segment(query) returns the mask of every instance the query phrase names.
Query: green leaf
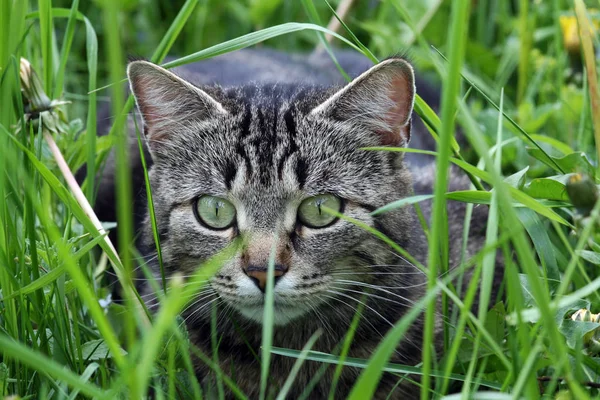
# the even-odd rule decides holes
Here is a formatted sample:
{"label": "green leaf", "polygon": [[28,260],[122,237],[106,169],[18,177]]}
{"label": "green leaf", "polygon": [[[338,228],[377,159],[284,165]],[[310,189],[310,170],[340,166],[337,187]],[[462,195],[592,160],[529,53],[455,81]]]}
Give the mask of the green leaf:
{"label": "green leaf", "polygon": [[548,122],[549,118],[560,109],[560,104],[556,103],[544,104],[535,106],[531,103],[521,103],[518,110],[519,120],[522,121],[522,128],[528,132],[534,132],[538,131]]}
{"label": "green leaf", "polygon": [[600,253],[592,251],[586,250],[581,250],[577,251],[577,253],[580,257],[589,262],[596,265],[600,265]]}
{"label": "green leaf", "polygon": [[164,68],[172,68],[233,51],[245,48],[272,38],[299,31],[310,30],[326,33],[335,37],[356,50],[361,51],[359,47],[342,36],[326,28],[314,24],[306,23],[299,23],[291,22],[263,29],[219,44],[175,60],[169,62],[163,65]]}
{"label": "green leaf", "polygon": [[[538,213],[564,225],[571,226],[566,220],[550,209],[524,193],[512,187],[509,187],[509,191],[514,200],[519,202]],[[483,180],[491,184],[492,179],[489,174],[461,160],[452,159],[450,160],[464,170],[469,172]]]}
{"label": "green leaf", "polygon": [[[305,357],[306,360],[338,365],[341,362],[338,356],[326,353],[311,350],[306,353],[296,350],[276,347],[272,347],[271,353],[287,357],[296,358]],[[412,366],[392,363],[387,363],[382,367],[382,371],[400,374],[413,374],[418,375],[422,374],[421,368]],[[368,366],[369,360],[351,357],[347,357],[343,363],[344,366],[353,367],[364,369]],[[495,382],[483,380],[479,382],[482,386],[500,390],[501,385]],[[460,381],[465,381],[465,375],[455,374],[451,373],[449,376],[451,380]],[[439,377],[445,377],[444,372],[432,370],[430,376]]]}
{"label": "green leaf", "polygon": [[564,319],[559,327],[560,332],[565,336],[568,345],[572,348],[577,348],[577,343],[582,341],[587,334],[596,330],[600,329],[600,323],[593,322],[587,321],[574,321],[570,319]]}
{"label": "green leaf", "polygon": [[414,204],[419,202],[433,198],[433,195],[418,195],[414,196],[408,197],[392,202],[373,211],[371,215],[375,216],[395,209],[403,207],[410,204]]}
{"label": "green leaf", "polygon": [[[525,206],[532,209],[542,215],[561,224],[571,227],[572,225],[559,215],[545,205],[521,191],[513,187],[509,187],[509,192],[513,199],[521,203]],[[487,172],[483,171],[472,165],[462,160],[455,158],[450,158],[450,161],[466,172],[488,183],[492,183],[493,179]],[[387,147],[367,147],[363,150],[376,151],[384,151],[403,152],[436,155],[436,152],[417,149]]]}
{"label": "green leaf", "polygon": [[564,155],[569,154],[575,152],[571,147],[557,139],[546,135],[536,134],[531,134],[530,136],[537,141],[542,142],[548,144],[558,151]]}
{"label": "green leaf", "polygon": [[566,184],[568,180],[573,174],[563,175],[534,179],[525,186],[524,191],[526,193],[532,197],[544,199],[564,201],[570,201],[566,189]]}
{"label": "green leaf", "polygon": [[[542,162],[551,168],[560,172],[567,173],[583,172],[595,178],[595,167],[593,166],[584,152],[574,152],[561,157],[557,157],[551,156],[535,148],[528,147],[527,150],[530,155]],[[557,169],[556,166],[559,166],[562,170]]]}
{"label": "green leaf", "polygon": [[511,175],[504,179],[504,181],[515,188],[520,189],[522,188],[525,182],[525,178],[526,174],[529,169],[529,165],[521,170]]}
{"label": "green leaf", "polygon": [[560,280],[560,274],[554,246],[549,238],[547,226],[542,221],[537,214],[531,210],[521,208],[515,210],[518,216],[521,221],[534,245],[536,251],[546,271],[546,276],[548,285],[552,291],[557,287]]}
{"label": "green leaf", "polygon": [[[65,273],[65,268],[64,264],[62,264],[47,273],[24,287],[23,287],[4,298],[5,301],[19,296],[28,294],[46,286],[53,282]],[[89,251],[103,240],[105,235],[99,235],[93,239],[80,249],[73,255],[73,260],[77,260],[81,257],[89,252]]]}
{"label": "green leaf", "polygon": [[459,201],[467,203],[482,204],[490,204],[491,198],[492,193],[487,191],[469,190],[459,191],[450,192],[446,193],[446,198],[449,200]]}
{"label": "green leaf", "polygon": [[[84,361],[95,361],[109,359],[113,357],[113,355],[110,350],[106,343],[103,339],[97,339],[99,340],[94,340],[84,343],[82,347],[82,357]],[[121,354],[126,356],[127,352],[123,349],[121,347]]]}
{"label": "green leaf", "polygon": [[88,382],[83,381],[80,376],[76,374],[69,369],[44,355],[0,333],[0,353],[4,356],[19,360],[19,362],[29,366],[43,374],[46,374],[60,380],[64,381],[72,387],[78,389],[83,393],[90,397],[99,398],[113,398],[114,394],[101,389],[97,386]]}

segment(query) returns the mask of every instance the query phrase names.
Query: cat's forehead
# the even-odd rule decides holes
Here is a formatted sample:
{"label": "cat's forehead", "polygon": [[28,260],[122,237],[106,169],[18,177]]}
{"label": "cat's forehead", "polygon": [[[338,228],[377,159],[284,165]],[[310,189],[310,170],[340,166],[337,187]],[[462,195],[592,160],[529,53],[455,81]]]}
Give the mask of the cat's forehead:
{"label": "cat's forehead", "polygon": [[369,137],[348,132],[342,124],[310,115],[311,111],[330,95],[331,90],[314,87],[276,85],[250,86],[217,90],[211,94],[221,102],[228,113],[209,123],[205,122],[199,125],[192,125],[190,134],[178,136],[183,142],[172,148],[176,154],[184,150],[186,157],[170,157],[169,164],[177,163],[177,185],[189,187],[189,191],[210,192],[214,194],[233,193],[240,198],[251,201],[261,198],[283,198],[292,197],[300,191],[306,194],[333,192],[342,195],[354,190],[358,196],[367,190],[372,191],[383,182],[382,174],[391,173],[393,168],[386,163],[387,158],[373,152],[360,151],[360,147],[375,146],[375,142],[364,141]]}
{"label": "cat's forehead", "polygon": [[[366,141],[361,143],[360,136],[352,134],[335,122],[324,120],[310,114],[311,110],[328,97],[328,91],[321,88],[278,85],[240,88],[236,94],[239,100],[231,118],[231,132],[224,130],[220,133],[227,135],[238,165],[242,164],[248,186],[269,187],[273,185],[289,188],[291,183],[295,182],[297,188],[303,189],[307,185],[311,187],[327,181],[335,181],[343,178],[348,183],[353,182],[346,173],[357,168],[363,169],[379,157],[359,151],[359,147],[369,145]],[[360,176],[359,170],[354,172],[354,177]]]}

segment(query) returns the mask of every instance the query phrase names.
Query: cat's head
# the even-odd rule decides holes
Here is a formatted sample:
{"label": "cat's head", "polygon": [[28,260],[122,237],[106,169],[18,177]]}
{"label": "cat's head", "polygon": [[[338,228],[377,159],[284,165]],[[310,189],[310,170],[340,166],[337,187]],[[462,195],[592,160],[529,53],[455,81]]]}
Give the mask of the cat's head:
{"label": "cat's head", "polygon": [[373,210],[410,193],[411,182],[399,153],[363,150],[375,146],[405,147],[410,137],[411,115],[415,91],[413,69],[404,59],[392,58],[379,63],[342,88],[326,88],[273,85],[232,88],[197,87],[161,67],[141,61],[131,63],[128,68],[129,80],[144,122],[144,131],[152,158],[151,181],[164,261],[169,273],[178,272],[188,275],[202,262],[223,249],[237,237],[244,237],[245,248],[224,266],[210,282],[218,297],[251,321],[262,322],[266,273],[271,253],[275,260],[275,323],[281,325],[323,307],[344,308],[349,291],[359,292],[367,285],[406,284],[398,270],[399,260],[386,244],[355,223],[326,212],[327,207],[359,223],[384,232],[398,243],[407,244],[412,223],[406,210],[399,210],[376,217],[371,214]]}

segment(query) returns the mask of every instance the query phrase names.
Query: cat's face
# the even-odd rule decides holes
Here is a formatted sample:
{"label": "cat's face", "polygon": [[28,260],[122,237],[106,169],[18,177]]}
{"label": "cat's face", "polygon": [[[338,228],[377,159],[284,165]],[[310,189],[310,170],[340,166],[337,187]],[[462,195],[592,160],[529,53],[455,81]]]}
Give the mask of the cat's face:
{"label": "cat's face", "polygon": [[[241,237],[244,243],[242,250],[222,267],[209,282],[216,296],[251,321],[262,322],[269,259],[274,258],[274,292],[275,324],[283,325],[337,299],[340,308],[346,291],[359,285],[379,284],[380,277],[372,273],[374,267],[381,266],[381,270],[397,264],[396,256],[381,241],[354,222],[390,232],[396,241],[403,238],[402,211],[391,213],[384,219],[374,219],[372,210],[409,193],[410,181],[397,155],[387,152],[362,150],[366,147],[386,145],[402,146],[408,142],[414,89],[412,69],[405,61],[394,59],[377,65],[340,91],[271,86],[200,90],[163,69],[144,62],[131,63],[128,71],[133,91],[144,119],[146,135],[154,162],[151,179],[157,219],[162,235],[163,258],[169,271],[190,275],[201,263]],[[342,214],[342,218],[328,212],[326,208]]]}

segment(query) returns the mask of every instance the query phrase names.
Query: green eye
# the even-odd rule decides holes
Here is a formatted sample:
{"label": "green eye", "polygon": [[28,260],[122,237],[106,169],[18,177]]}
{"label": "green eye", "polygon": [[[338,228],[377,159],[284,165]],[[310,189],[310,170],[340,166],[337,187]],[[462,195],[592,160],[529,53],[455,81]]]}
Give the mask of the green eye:
{"label": "green eye", "polygon": [[210,228],[219,230],[228,228],[235,222],[236,211],[234,206],[229,201],[222,198],[207,195],[199,198],[196,205],[196,214],[201,223]]}
{"label": "green eye", "polygon": [[336,196],[329,194],[323,194],[305,199],[300,205],[298,209],[298,217],[301,223],[310,228],[323,228],[333,223],[338,218],[335,216],[322,209],[325,207],[337,212],[341,212],[342,204],[341,200]]}

